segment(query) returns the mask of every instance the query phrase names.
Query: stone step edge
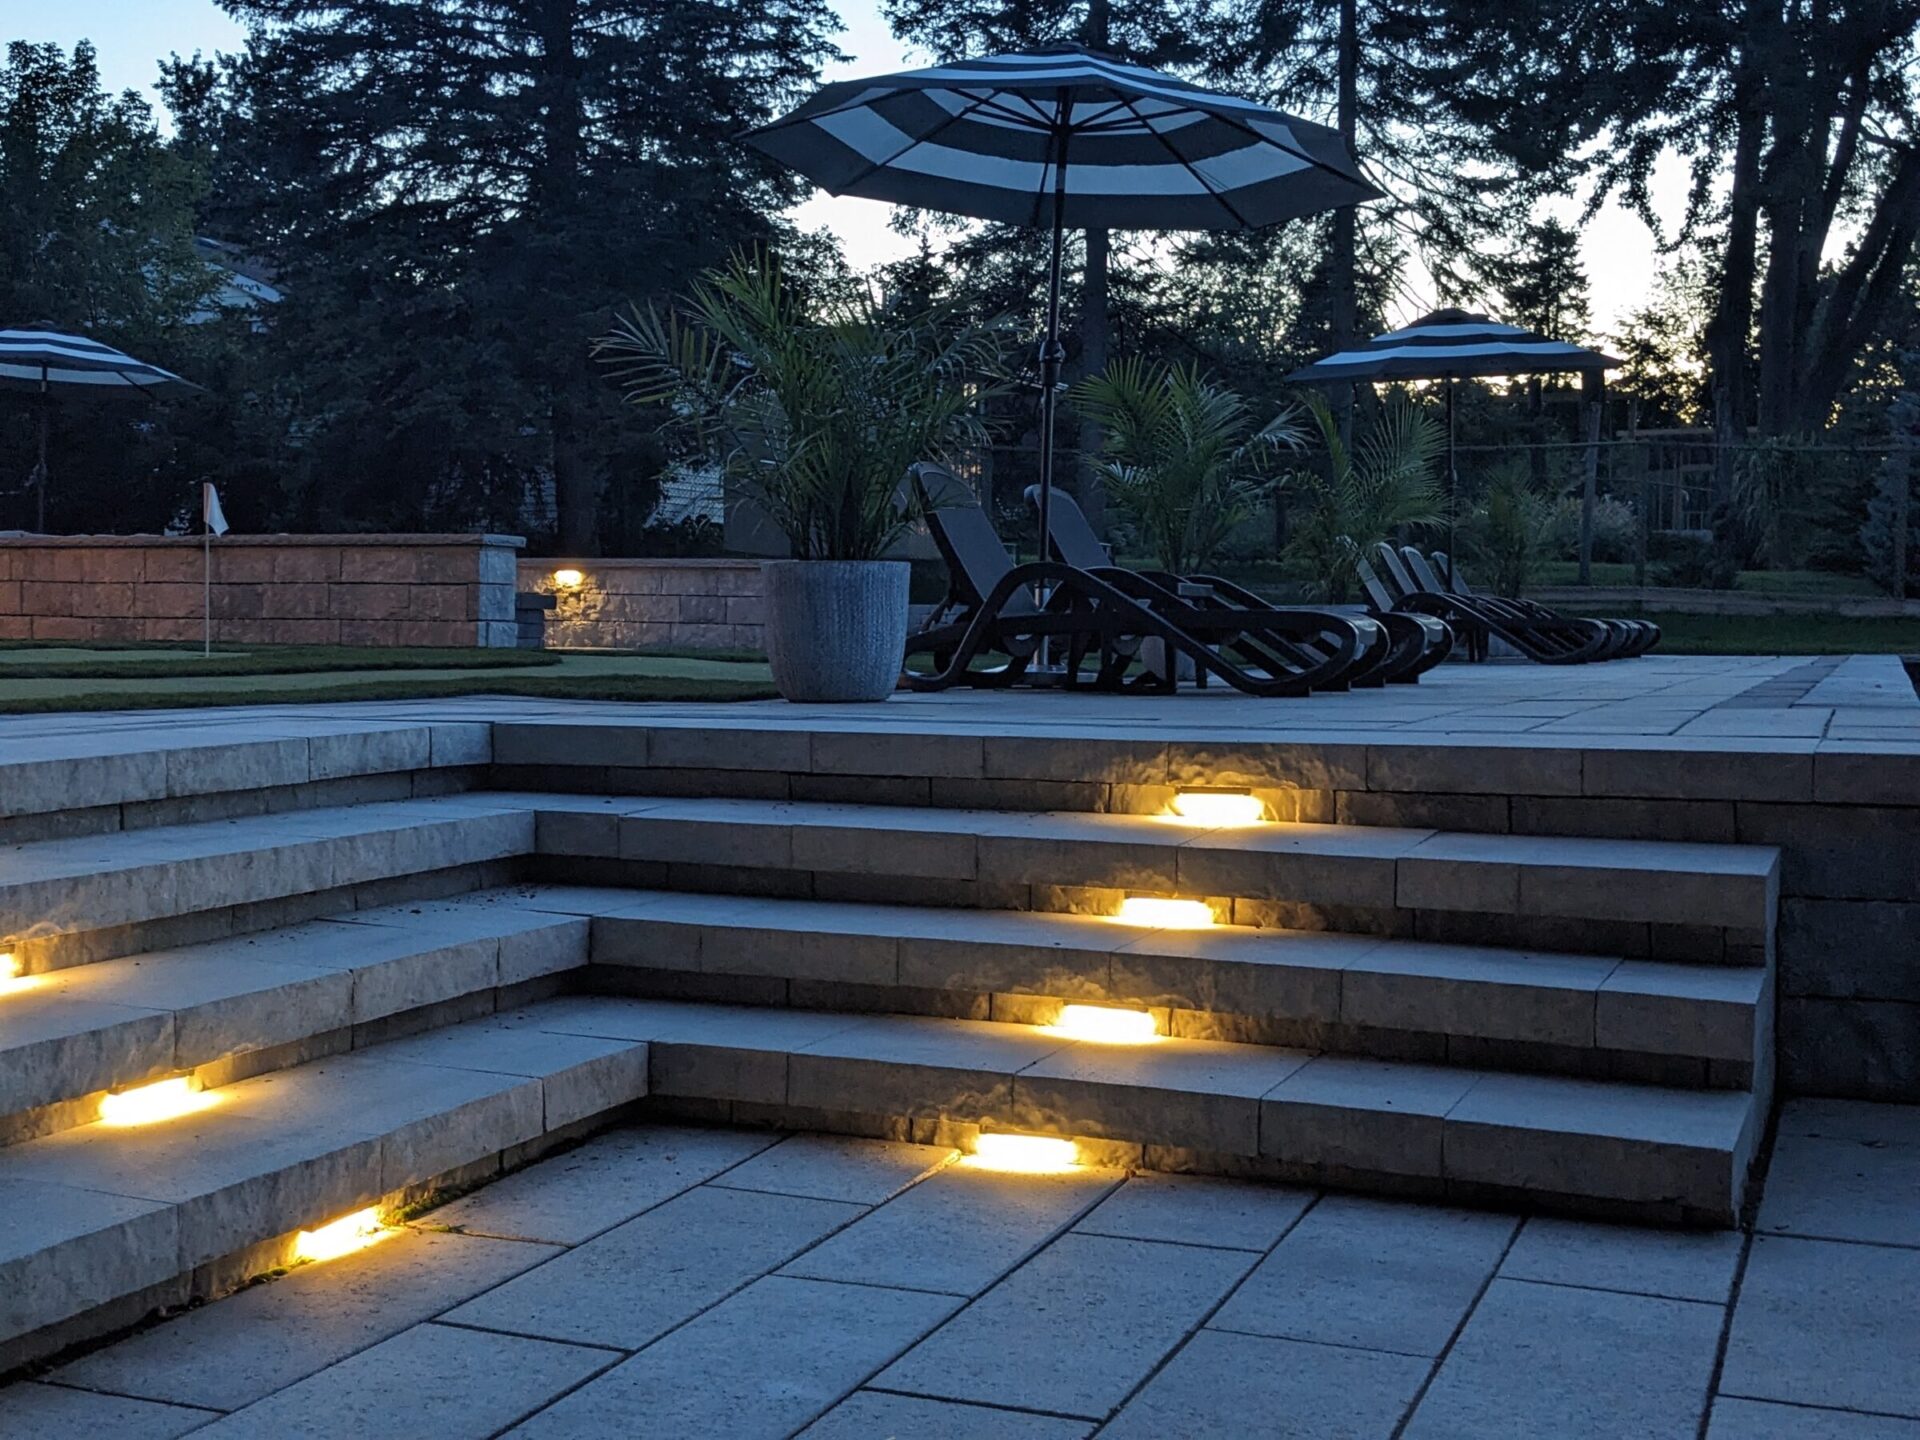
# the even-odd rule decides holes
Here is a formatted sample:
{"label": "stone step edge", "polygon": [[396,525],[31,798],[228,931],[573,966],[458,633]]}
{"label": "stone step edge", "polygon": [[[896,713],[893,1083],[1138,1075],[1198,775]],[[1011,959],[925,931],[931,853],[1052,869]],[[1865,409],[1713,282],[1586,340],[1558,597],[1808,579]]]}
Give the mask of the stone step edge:
{"label": "stone step edge", "polygon": [[[1261,1025],[1280,1031],[1286,1022],[1719,1062],[1752,1067],[1770,985],[1760,969],[1523,952],[1331,933],[1216,926],[1199,932],[1122,926],[1094,917],[638,891],[630,908],[595,914],[590,952],[593,964],[692,975],[868,987],[877,999],[894,990],[992,996],[995,1017],[1049,1024],[1063,1004],[1079,1002],[1151,1009],[1162,1033],[1251,1040]],[[1474,976],[1476,960],[1506,966],[1502,974]]]}
{"label": "stone step edge", "polygon": [[1392,909],[1449,911],[1726,928],[1765,943],[1778,906],[1780,859],[1777,847],[1453,833],[1431,829],[1273,823],[1256,829],[1177,827],[1155,816],[945,809],[924,807],[489,792],[495,799],[526,805],[537,814],[536,849],[540,855],[762,870],[891,877],[904,881],[1048,886]]}
{"label": "stone step edge", "polygon": [[[587,964],[590,921],[584,913],[570,913],[563,893],[528,886],[345,912],[290,926],[71,967],[34,978],[22,993],[0,998],[0,1147],[93,1122],[107,1093],[182,1073],[211,1086],[240,1069],[255,1075],[311,1059],[309,1042],[340,1035],[340,1052],[378,1042],[361,1036],[443,1010],[471,1019],[474,1001],[487,1000],[487,1011],[509,1008],[545,983]],[[349,953],[382,944],[388,953],[365,963],[328,966],[304,962],[302,942]],[[178,1005],[157,1004],[171,978],[196,998]],[[77,1004],[99,1013],[60,1029],[60,1013]],[[204,965],[217,971],[210,977],[192,975]],[[47,1016],[36,1034],[31,1022]]]}
{"label": "stone step edge", "polygon": [[1112,1141],[1331,1173],[1391,1176],[1513,1195],[1534,1191],[1604,1210],[1627,1209],[1694,1223],[1730,1224],[1737,1214],[1767,1106],[1750,1092],[1690,1090],[1306,1054],[1223,1042],[1168,1039],[1147,1046],[1110,1046],[1049,1038],[1032,1027],[985,1022],[766,1010],[683,1002],[599,1000],[572,1016],[559,1000],[545,1023],[584,1034],[647,1040],[653,1095],[670,1100],[943,1123],[1037,1135]]}
{"label": "stone step edge", "polygon": [[[487,1017],[223,1087],[207,1110],[138,1128],[87,1127],[0,1151],[0,1191],[15,1214],[0,1242],[0,1369],[20,1361],[35,1335],[164,1287],[234,1256],[324,1224],[389,1197],[620,1112],[647,1094],[648,1048],[644,1042],[547,1029],[538,1005],[511,1018]],[[376,1123],[365,1118],[322,1122],[298,1114],[303,1092],[351,1090],[377,1090],[388,1112]]]}
{"label": "stone step edge", "polygon": [[489,862],[522,859],[534,850],[535,821],[523,805],[491,803],[484,794],[472,793],[293,811],[128,832],[35,842],[11,848],[0,865],[0,949],[27,975],[75,962],[64,957],[76,937],[156,923]]}

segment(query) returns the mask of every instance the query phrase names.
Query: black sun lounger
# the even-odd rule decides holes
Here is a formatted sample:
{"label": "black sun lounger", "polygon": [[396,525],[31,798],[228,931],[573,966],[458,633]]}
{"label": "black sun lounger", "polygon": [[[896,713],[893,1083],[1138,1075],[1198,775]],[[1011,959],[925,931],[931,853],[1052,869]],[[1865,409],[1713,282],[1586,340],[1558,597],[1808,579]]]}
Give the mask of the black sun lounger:
{"label": "black sun lounger", "polygon": [[[1367,644],[1348,673],[1316,682],[1314,689],[1374,688],[1389,682],[1409,683],[1444,658],[1452,646],[1451,632],[1437,618],[1398,613],[1378,617],[1334,607],[1273,606],[1264,598],[1222,577],[1209,574],[1178,575],[1158,570],[1132,571],[1112,565],[1106,549],[1072,496],[1056,492],[1050,501],[1050,551],[1059,561],[1124,585],[1130,580],[1148,582],[1160,592],[1160,601],[1223,616],[1247,616],[1284,610],[1287,614],[1328,619],[1329,627],[1325,639],[1300,642],[1276,638],[1273,643],[1301,647],[1298,663],[1310,664],[1330,646],[1342,644],[1346,625],[1358,625]],[[1037,507],[1037,488],[1028,488],[1027,499]]]}
{"label": "black sun lounger", "polygon": [[[1602,618],[1598,622],[1616,631],[1622,638],[1617,654],[1605,658],[1633,658],[1652,650],[1661,640],[1661,628],[1654,622],[1643,619]],[[1450,576],[1453,594],[1481,599],[1457,566],[1449,566],[1446,552],[1434,551],[1429,558],[1430,564],[1425,574],[1432,576],[1434,589],[1442,588],[1442,576]],[[1526,614],[1541,618],[1570,618],[1537,602],[1524,599],[1512,599],[1505,602]],[[1410,563],[1418,553],[1403,551]]]}
{"label": "black sun lounger", "polygon": [[[907,671],[906,684],[915,690],[940,690],[954,685],[1007,686],[1029,676],[1043,641],[1055,641],[1054,659],[1065,664],[1055,683],[1081,686],[1088,660],[1094,661],[1093,688],[1175,690],[1181,658],[1190,663],[1197,684],[1212,676],[1249,695],[1304,696],[1324,677],[1334,677],[1353,667],[1365,643],[1359,627],[1348,625],[1343,642],[1307,665],[1276,642],[1316,639],[1328,628],[1276,612],[1226,618],[1163,604],[1154,587],[1113,581],[1054,561],[1016,564],[978,504],[960,504],[929,510],[928,529],[950,572],[949,592],[927,627],[908,638],[906,656],[931,655],[935,669],[927,675]],[[916,467],[915,484],[952,482],[937,466]],[[1159,662],[1130,675],[1148,641],[1158,642]],[[1002,665],[976,669],[974,661],[995,654],[1007,657]],[[1045,602],[1035,599],[1036,586],[1047,587]]]}
{"label": "black sun lounger", "polygon": [[1529,659],[1542,664],[1579,664],[1610,656],[1617,641],[1612,631],[1596,622],[1557,617],[1544,619],[1523,614],[1492,597],[1465,596],[1422,586],[1412,575],[1402,554],[1385,541],[1376,543],[1370,551],[1371,566],[1362,561],[1359,572],[1371,595],[1376,586],[1387,596],[1393,609],[1439,616],[1466,639],[1472,658],[1485,659],[1489,635],[1500,638]]}

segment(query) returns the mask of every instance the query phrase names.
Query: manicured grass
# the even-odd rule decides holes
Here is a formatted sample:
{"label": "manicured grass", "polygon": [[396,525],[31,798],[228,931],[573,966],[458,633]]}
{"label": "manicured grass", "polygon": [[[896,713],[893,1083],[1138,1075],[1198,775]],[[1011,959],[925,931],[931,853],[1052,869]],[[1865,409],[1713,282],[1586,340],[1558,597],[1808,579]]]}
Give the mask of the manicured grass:
{"label": "manicured grass", "polygon": [[[1884,594],[1868,577],[1811,570],[1738,572],[1737,593],[1813,596],[1874,596]],[[1574,561],[1554,561],[1541,563],[1534,572],[1533,585],[1547,587],[1577,585],[1578,567]],[[1634,585],[1634,567],[1631,563],[1597,562],[1592,567],[1592,584],[1598,587],[1630,587]],[[1658,584],[1659,565],[1650,563],[1647,569],[1648,584]],[[1473,572],[1463,560],[1462,570],[1471,577]]]}
{"label": "manicured grass", "polygon": [[233,676],[415,670],[544,668],[558,665],[560,657],[547,652],[473,648],[387,648],[334,646],[220,646],[209,656],[197,645],[102,645],[43,642],[0,642],[0,679],[51,678],[123,678]]}
{"label": "manicured grass", "polygon": [[1726,616],[1643,612],[1662,628],[1662,643],[1655,653],[1744,655],[1886,653],[1920,656],[1920,619],[1818,615]]}

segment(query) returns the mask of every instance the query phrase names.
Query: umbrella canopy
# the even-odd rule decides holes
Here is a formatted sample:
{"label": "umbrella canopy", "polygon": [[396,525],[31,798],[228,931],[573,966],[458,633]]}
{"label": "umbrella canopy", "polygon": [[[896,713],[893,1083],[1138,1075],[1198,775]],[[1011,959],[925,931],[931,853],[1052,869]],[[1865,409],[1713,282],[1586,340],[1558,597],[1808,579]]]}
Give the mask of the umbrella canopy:
{"label": "umbrella canopy", "polygon": [[138,360],[96,340],[45,329],[0,329],[0,388],[39,392],[66,391],[111,397],[191,391],[199,388],[166,370]]}
{"label": "umbrella canopy", "polygon": [[1242,98],[1216,92],[1081,46],[1065,45],[827,85],[791,114],[747,134],[746,140],[829,191],[1001,222],[1052,226],[1047,311],[1039,358],[1041,409],[1039,521],[1044,554],[1052,486],[1054,417],[1064,352],[1058,341],[1063,228],[1238,230],[1259,227],[1379,197],[1335,131]]}
{"label": "umbrella canopy", "polygon": [[1330,355],[1286,376],[1290,382],[1340,382],[1395,379],[1433,379],[1607,369],[1624,363],[1614,357],[1495,321],[1486,315],[1450,308],[1435,311],[1406,327],[1383,333],[1355,348]]}
{"label": "umbrella canopy", "polygon": [[1234,230],[1258,227],[1379,197],[1335,131],[1242,98],[1216,92],[1099,52],[1071,45],[967,61],[826,86],[796,111],[747,135],[750,142],[829,191],[1008,223],[1093,228]]}
{"label": "umbrella canopy", "polygon": [[1406,327],[1378,335],[1357,348],[1335,353],[1285,376],[1289,382],[1332,383],[1396,379],[1441,379],[1446,381],[1447,501],[1447,533],[1446,584],[1452,588],[1458,484],[1455,441],[1453,380],[1462,377],[1603,370],[1622,364],[1619,359],[1455,307],[1430,313]]}

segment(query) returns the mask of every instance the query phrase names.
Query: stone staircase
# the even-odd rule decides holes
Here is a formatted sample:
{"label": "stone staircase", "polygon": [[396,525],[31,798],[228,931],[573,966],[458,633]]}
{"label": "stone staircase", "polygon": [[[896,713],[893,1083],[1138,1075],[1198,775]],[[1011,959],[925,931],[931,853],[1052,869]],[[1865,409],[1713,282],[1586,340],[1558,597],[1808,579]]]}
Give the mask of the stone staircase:
{"label": "stone staircase", "polygon": [[[743,743],[748,764],[723,784],[649,740],[643,765],[612,777],[602,731],[561,764],[485,768],[467,736],[444,767],[419,745],[369,746],[302,785],[288,761],[156,798],[150,766],[87,771],[84,803],[61,812],[56,773],[37,769],[1,821],[20,842],[0,853],[0,932],[22,978],[0,984],[0,1370],[297,1258],[302,1230],[486,1178],[623,1113],[661,1113],[958,1143],[1003,1133],[1071,1139],[1086,1158],[1669,1222],[1726,1225],[1737,1217],[1770,1108],[1777,851],[1760,846],[1454,832],[1415,826],[1289,822],[1214,827],[1113,810],[1114,788],[1006,792],[1007,806],[930,804],[924,787],[830,787],[796,800],[783,751]],[[186,1108],[154,1123],[116,1123],[117,1094],[184,1079]],[[1214,923],[1194,928],[1116,918],[1125,897],[1201,900]],[[1116,1009],[1151,1016],[1151,1034],[1102,1039]],[[868,739],[886,776],[929,757]],[[1148,786],[1126,802],[1156,809],[1166,797]],[[994,800],[979,786],[945,798]]]}

